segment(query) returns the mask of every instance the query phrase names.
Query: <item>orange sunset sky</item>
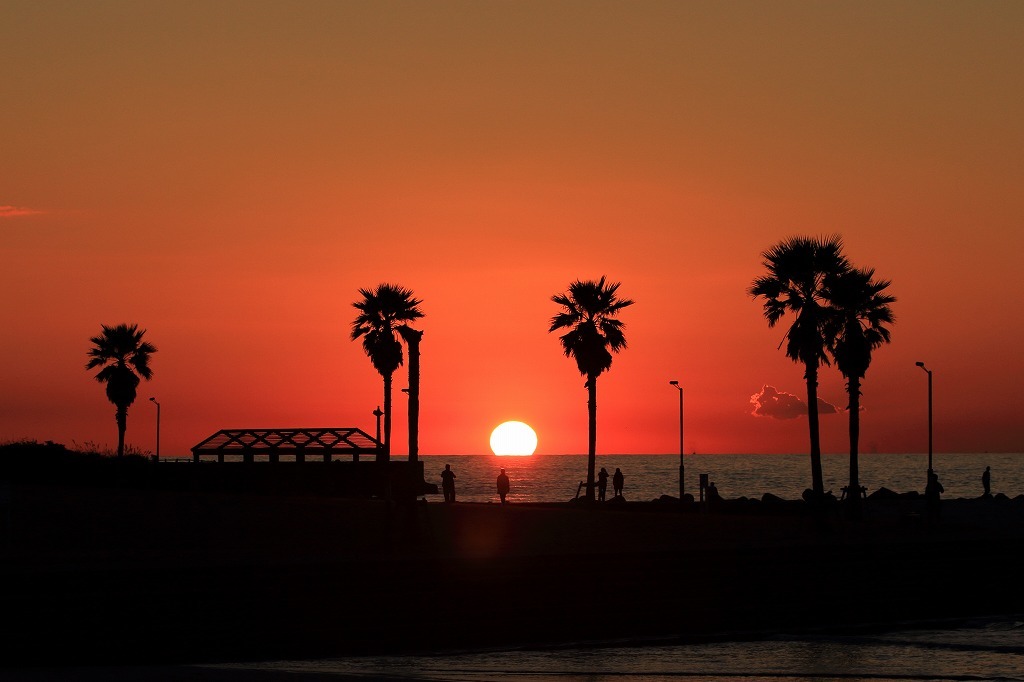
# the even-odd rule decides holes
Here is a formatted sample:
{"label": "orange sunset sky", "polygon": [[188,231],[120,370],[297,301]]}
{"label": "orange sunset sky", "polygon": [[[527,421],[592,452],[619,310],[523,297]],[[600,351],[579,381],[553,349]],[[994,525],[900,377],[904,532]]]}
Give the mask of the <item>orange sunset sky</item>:
{"label": "orange sunset sky", "polygon": [[[686,452],[807,452],[806,417],[754,416],[750,398],[765,386],[803,397],[802,370],[777,349],[784,330],[768,328],[746,288],[762,271],[759,253],[787,235],[841,233],[854,264],[874,267],[898,298],[892,344],[879,350],[863,384],[862,452],[923,452],[927,447],[927,378],[914,361],[934,369],[935,452],[1024,450],[1016,396],[1024,375],[1021,260],[1024,232],[1024,2],[447,2],[205,2],[0,0],[0,284],[0,437],[116,445],[115,410],[85,367],[88,340],[104,323],[137,322],[159,350],[128,420],[128,443],[154,450],[155,396],[163,405],[161,454],[182,454],[218,428],[357,425],[372,434],[382,381],[349,333],[358,289],[387,281],[410,287],[423,301],[421,453],[486,453],[491,429],[506,418],[526,421],[539,432],[539,453],[586,453],[586,393],[581,376],[547,328],[556,307],[549,299],[577,278],[610,277],[635,304],[622,312],[629,345],[598,383],[598,453],[678,453],[678,394],[667,382],[678,378],[686,392]],[[407,453],[405,370],[395,374],[395,454]],[[822,415],[823,450],[847,449],[846,414]],[[819,395],[842,408],[847,401],[838,371],[824,369]]]}

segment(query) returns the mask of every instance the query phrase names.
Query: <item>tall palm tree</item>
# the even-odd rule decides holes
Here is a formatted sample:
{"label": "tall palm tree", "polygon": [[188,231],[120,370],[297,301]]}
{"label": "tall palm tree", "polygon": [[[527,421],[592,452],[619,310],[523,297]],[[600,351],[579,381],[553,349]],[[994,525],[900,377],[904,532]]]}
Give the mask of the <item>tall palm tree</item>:
{"label": "tall palm tree", "polygon": [[859,436],[860,386],[870,364],[873,351],[890,341],[890,331],[885,325],[893,324],[894,318],[890,305],[897,299],[884,291],[892,284],[889,280],[874,281],[874,269],[851,269],[825,278],[825,294],[834,310],[826,329],[830,352],[839,370],[846,379],[849,398],[849,427],[850,455],[848,499],[855,515],[859,515],[860,495],[858,454]]}
{"label": "tall palm tree", "polygon": [[819,496],[824,494],[820,449],[817,388],[818,368],[821,364],[829,364],[826,348],[825,326],[831,310],[825,297],[824,281],[827,276],[836,275],[849,270],[850,265],[842,253],[842,239],[837,235],[819,238],[792,237],[780,242],[762,254],[763,262],[768,274],[754,280],[748,291],[753,298],[764,297],[764,315],[771,328],[787,313],[795,314],[796,319],[787,331],[784,340],[787,357],[804,365],[805,369],[812,478],[812,490]]}
{"label": "tall palm tree", "polygon": [[86,365],[87,370],[101,368],[94,378],[101,383],[105,383],[107,399],[117,407],[115,416],[118,427],[118,445],[117,456],[122,458],[124,451],[124,441],[128,408],[135,400],[140,379],[151,380],[150,356],[157,351],[156,347],[142,339],[147,330],[139,330],[136,324],[120,324],[114,327],[102,325],[102,333],[89,339],[93,346],[86,354],[91,358]]}
{"label": "tall palm tree", "polygon": [[596,455],[596,441],[597,379],[600,374],[609,369],[612,363],[612,352],[617,352],[628,346],[623,332],[624,323],[614,318],[620,310],[633,304],[633,300],[617,298],[617,293],[620,283],[607,283],[603,275],[598,281],[575,281],[570,284],[568,292],[553,296],[551,300],[564,309],[551,319],[549,333],[563,329],[568,330],[559,338],[566,356],[575,358],[580,373],[587,378],[585,386],[588,390],[589,439],[587,481],[587,500],[593,503]]}
{"label": "tall palm tree", "polygon": [[389,461],[391,449],[392,399],[392,378],[394,373],[403,362],[403,353],[400,338],[401,328],[424,315],[418,307],[422,301],[413,297],[413,291],[397,285],[382,283],[374,289],[358,289],[362,299],[352,304],[360,312],[352,323],[351,340],[361,339],[364,351],[384,380],[384,450],[380,461]]}

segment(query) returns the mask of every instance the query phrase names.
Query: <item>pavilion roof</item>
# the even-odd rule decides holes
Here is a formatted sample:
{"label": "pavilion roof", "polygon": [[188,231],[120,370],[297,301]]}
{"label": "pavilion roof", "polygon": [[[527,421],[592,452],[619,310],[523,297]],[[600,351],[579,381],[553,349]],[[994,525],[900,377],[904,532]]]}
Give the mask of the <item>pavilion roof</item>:
{"label": "pavilion roof", "polygon": [[383,447],[381,443],[360,429],[353,427],[331,427],[325,428],[243,429],[231,429],[221,430],[208,437],[192,448],[193,455],[209,454],[278,453],[301,451],[310,454],[323,453],[344,454],[376,452]]}

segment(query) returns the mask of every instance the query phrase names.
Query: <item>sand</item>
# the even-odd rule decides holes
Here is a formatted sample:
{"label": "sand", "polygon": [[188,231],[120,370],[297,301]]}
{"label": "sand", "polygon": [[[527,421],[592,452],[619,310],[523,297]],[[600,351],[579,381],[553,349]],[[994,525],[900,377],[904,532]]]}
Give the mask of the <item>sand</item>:
{"label": "sand", "polygon": [[585,508],[569,504],[393,504],[386,501],[19,485],[12,489],[4,538],[1,606],[8,628],[1,651],[6,665],[146,664],[328,656],[345,654],[430,652],[487,647],[554,645],[571,642],[756,635],[780,630],[855,628],[912,620],[1022,612],[1024,505],[1008,500],[945,501],[941,524],[927,524],[920,501],[872,501],[862,522],[812,518],[799,504],[775,509],[737,506],[714,513],[678,512],[678,505],[641,503]]}

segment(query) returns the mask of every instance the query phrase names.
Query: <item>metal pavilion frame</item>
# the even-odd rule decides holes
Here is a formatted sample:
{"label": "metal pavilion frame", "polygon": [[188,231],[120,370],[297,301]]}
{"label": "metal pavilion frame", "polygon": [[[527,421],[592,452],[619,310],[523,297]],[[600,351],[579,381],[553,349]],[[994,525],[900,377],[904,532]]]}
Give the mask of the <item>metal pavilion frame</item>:
{"label": "metal pavilion frame", "polygon": [[265,456],[269,462],[278,462],[282,455],[294,456],[294,462],[302,463],[309,457],[317,457],[328,463],[338,456],[351,456],[357,463],[361,454],[371,454],[379,458],[384,452],[382,443],[360,429],[352,427],[332,427],[327,428],[243,429],[230,429],[218,431],[192,448],[193,460],[198,463],[205,457],[216,457],[216,461],[223,463],[226,457],[241,455],[243,462],[250,463]]}

